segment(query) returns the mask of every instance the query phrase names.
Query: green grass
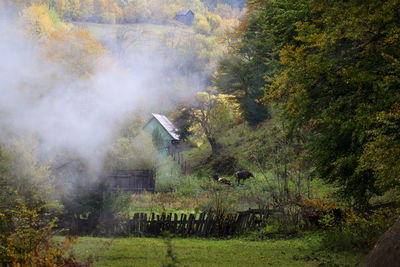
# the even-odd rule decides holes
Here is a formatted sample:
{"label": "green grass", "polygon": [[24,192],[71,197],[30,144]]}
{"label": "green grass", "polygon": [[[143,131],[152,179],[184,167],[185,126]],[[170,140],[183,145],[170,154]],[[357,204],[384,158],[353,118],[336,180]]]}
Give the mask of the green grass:
{"label": "green grass", "polygon": [[[242,239],[222,240],[214,240],[194,238],[172,238],[173,252],[177,257],[179,262],[179,266],[305,266],[317,266],[322,263],[333,263],[341,265],[356,266],[360,263],[364,255],[359,253],[316,253],[311,251],[310,246],[315,245],[316,240],[315,237],[297,238],[286,240],[278,240],[250,241]],[[105,243],[111,240],[106,238],[80,237],[74,246],[75,254],[81,258],[88,254],[99,255],[99,261],[93,266],[161,266],[169,262],[166,257],[167,251],[167,245],[164,239],[160,238],[117,238],[113,240],[111,245],[108,249],[104,249]],[[61,241],[61,236],[56,238]]]}

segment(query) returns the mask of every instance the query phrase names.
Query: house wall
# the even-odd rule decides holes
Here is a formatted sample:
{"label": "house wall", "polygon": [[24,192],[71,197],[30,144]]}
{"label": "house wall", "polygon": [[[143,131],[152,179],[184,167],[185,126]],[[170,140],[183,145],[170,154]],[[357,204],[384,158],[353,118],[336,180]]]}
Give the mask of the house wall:
{"label": "house wall", "polygon": [[142,193],[145,191],[149,192],[154,193],[155,187],[155,170],[117,170],[115,171],[109,171],[104,173],[103,176],[108,180],[110,184],[113,189],[119,188],[125,192],[134,193],[139,194],[137,193]]}
{"label": "house wall", "polygon": [[161,153],[165,156],[169,155],[168,154],[168,149],[173,139],[171,136],[159,122],[154,118],[152,118],[147,125],[143,128],[145,132],[146,132],[151,135],[156,130],[158,130],[163,140],[164,140],[165,146],[164,150]]}
{"label": "house wall", "polygon": [[173,139],[171,136],[158,121],[154,118],[152,118],[148,124],[144,127],[144,130],[151,135],[153,132],[153,131],[157,129],[162,137],[166,142],[171,143],[171,142]]}
{"label": "house wall", "polygon": [[190,13],[184,16],[178,16],[178,15],[174,18],[177,20],[183,23],[188,26],[191,26],[193,23],[194,17],[193,13]]}

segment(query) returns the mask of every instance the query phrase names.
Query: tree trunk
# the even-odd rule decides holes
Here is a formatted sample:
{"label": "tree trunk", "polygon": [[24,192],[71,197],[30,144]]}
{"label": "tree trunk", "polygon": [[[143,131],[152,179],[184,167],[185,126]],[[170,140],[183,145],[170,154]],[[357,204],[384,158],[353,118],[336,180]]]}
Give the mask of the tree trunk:
{"label": "tree trunk", "polygon": [[217,143],[215,138],[209,137],[207,137],[208,140],[211,146],[211,147],[213,154],[218,154],[219,152],[219,147]]}
{"label": "tree trunk", "polygon": [[400,266],[400,216],[391,228],[381,236],[373,248],[366,257],[362,266],[363,267],[394,266]]}
{"label": "tree trunk", "polygon": [[288,181],[287,166],[287,162],[285,158],[284,169],[284,197],[286,202],[288,202],[289,198],[289,192]]}

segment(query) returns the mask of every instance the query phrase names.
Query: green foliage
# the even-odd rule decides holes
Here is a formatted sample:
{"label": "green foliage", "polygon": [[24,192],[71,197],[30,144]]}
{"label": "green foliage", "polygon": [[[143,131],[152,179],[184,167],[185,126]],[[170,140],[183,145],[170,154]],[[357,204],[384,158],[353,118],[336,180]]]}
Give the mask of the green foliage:
{"label": "green foliage", "polygon": [[[0,264],[4,266],[51,266],[55,265],[60,266],[88,266],[93,262],[93,258],[89,256],[83,261],[78,261],[70,250],[74,239],[67,237],[66,241],[62,243],[58,243],[53,240],[54,228],[57,219],[47,213],[43,203],[35,201],[32,199],[27,200],[24,195],[20,195],[18,191],[13,188],[11,183],[7,184],[12,179],[7,179],[8,174],[2,169],[1,173],[0,192]],[[4,157],[2,157],[0,162],[4,162]],[[31,206],[30,209],[27,205]]]}
{"label": "green foliage", "polygon": [[[343,197],[354,201],[360,206],[367,206],[370,197],[398,185],[396,161],[398,146],[396,131],[398,122],[398,98],[396,89],[399,83],[398,73],[398,17],[394,11],[400,7],[398,1],[386,1],[370,3],[349,2],[299,1],[289,0],[267,1],[256,0],[248,3],[248,10],[235,32],[229,34],[227,40],[233,49],[220,62],[214,81],[219,90],[235,94],[244,111],[244,116],[250,123],[257,123],[267,117],[256,117],[262,113],[244,105],[260,98],[260,87],[265,89],[264,103],[270,107],[277,104],[278,115],[276,123],[284,126],[284,130],[278,139],[265,141],[268,149],[273,147],[274,142],[280,142],[282,148],[275,152],[279,161],[268,167],[275,169],[278,176],[287,177],[287,169],[295,160],[284,161],[291,155],[298,156],[297,144],[307,149],[304,159],[309,157],[318,176],[332,183],[340,183]],[[290,168],[301,172],[301,163]],[[282,166],[286,167],[284,171],[278,169]]]}
{"label": "green foliage", "polygon": [[[131,202],[130,196],[119,190],[115,191],[112,190],[107,182],[108,181],[101,180],[90,183],[86,182],[87,183],[78,182],[72,190],[64,196],[61,201],[64,207],[63,213],[61,218],[62,226],[74,234],[101,234],[106,235],[115,222],[115,218],[128,215],[129,209],[128,209]],[[85,219],[87,223],[85,228],[82,223],[81,219]]]}
{"label": "green foliage", "polygon": [[239,169],[238,166],[237,160],[235,157],[227,155],[222,154],[215,157],[214,158],[211,163],[212,168],[216,173],[228,175],[233,175],[235,172],[235,170]]}
{"label": "green foliage", "polygon": [[264,227],[254,232],[249,234],[249,237],[253,240],[269,240],[271,243],[271,239],[278,238],[276,239],[283,238],[289,238],[301,235],[301,231],[303,225],[298,223],[283,223],[278,220],[268,219],[265,223]]}
{"label": "green foliage", "polygon": [[279,61],[279,50],[283,48],[286,44],[294,41],[296,37],[296,31],[295,22],[304,20],[308,16],[309,4],[307,0],[301,1],[279,0],[281,1],[252,1],[248,3],[248,9],[239,26],[234,33],[228,35],[228,42],[232,44],[232,51],[220,61],[215,79],[215,83],[218,89],[224,92],[234,92],[240,103],[244,112],[245,119],[250,123],[255,125],[263,121],[269,117],[267,110],[258,100],[263,96],[263,89],[267,81],[267,86],[275,79],[275,75],[279,74],[281,70],[281,65]]}
{"label": "green foliage", "polygon": [[134,137],[123,137],[119,138],[115,144],[111,148],[109,152],[105,161],[105,168],[111,170],[143,170],[154,169],[157,163],[156,163],[159,156],[156,149],[154,148],[153,143],[150,137],[144,133],[140,133],[140,134]]}
{"label": "green foliage", "polygon": [[209,201],[203,209],[205,211],[213,211],[213,218],[215,221],[215,226],[217,230],[216,235],[220,237],[225,236],[228,230],[228,228],[231,223],[230,221],[235,211],[235,205],[234,205],[237,200],[238,196],[230,191],[230,187],[223,184],[219,184],[214,187],[210,187],[213,189],[212,196]]}
{"label": "green foliage", "polygon": [[181,172],[180,166],[170,158],[166,158],[159,166],[157,170],[156,183],[155,188],[156,192],[174,192],[179,194],[183,196],[195,196],[198,194],[202,180],[196,176],[192,175],[183,175]]}
{"label": "green foliage", "polygon": [[368,213],[357,214],[352,210],[347,213],[345,220],[342,224],[333,226],[332,227],[329,218],[324,218],[323,221],[328,228],[324,232],[321,244],[322,248],[332,250],[339,251],[362,250],[370,250],[380,236],[393,224],[397,217],[398,212],[394,212],[393,208],[380,208]]}
{"label": "green foliage", "polygon": [[1,221],[0,252],[0,263],[5,266],[55,266],[90,266],[93,262],[93,258],[88,255],[85,261],[78,261],[70,250],[74,240],[68,236],[66,241],[60,244],[55,242],[52,238],[53,230],[55,223],[55,219],[51,221],[47,218],[49,216],[43,213],[40,209],[35,209],[31,210],[22,204],[18,204],[4,207],[0,213]]}
{"label": "green foliage", "polygon": [[254,206],[260,209],[263,209],[274,205],[275,203],[276,195],[279,187],[275,184],[273,182],[270,176],[265,177],[261,174],[257,175],[256,173],[254,178],[245,181],[245,186],[242,190],[240,198],[242,202],[247,202],[250,207]]}
{"label": "green foliage", "polygon": [[15,139],[7,145],[0,147],[0,184],[7,185],[7,189],[17,192],[18,199],[29,208],[34,208],[42,205],[46,203],[54,189],[53,179],[49,170],[49,166],[38,161],[37,157],[34,151],[36,144],[36,140],[32,137],[24,137],[26,138]]}
{"label": "green foliage", "polygon": [[179,180],[182,175],[181,169],[179,165],[170,157],[165,158],[161,159],[160,160],[157,167],[157,171],[155,187],[156,192],[172,192],[176,190],[179,183]]}
{"label": "green foliage", "polygon": [[[371,196],[381,193],[375,184],[376,178],[374,166],[361,168],[361,157],[370,150],[368,134],[371,130],[386,130],[385,124],[376,125],[374,121],[380,113],[389,110],[396,102],[396,90],[398,83],[398,76],[393,74],[397,66],[395,58],[398,58],[398,34],[398,17],[393,11],[399,7],[398,1],[387,1],[370,3],[342,2],[331,3],[316,1],[311,1],[314,7],[308,11],[307,21],[298,20],[293,24],[296,28],[295,41],[290,42],[280,51],[281,61],[286,69],[276,78],[272,85],[267,87],[267,99],[276,99],[282,102],[285,111],[292,123],[312,130],[308,142],[309,152],[319,175],[328,181],[339,183],[342,187],[343,197],[355,200],[358,205],[366,206]],[[370,10],[374,10],[374,14],[370,16]]]}
{"label": "green foliage", "polygon": [[[253,125],[263,121],[269,117],[267,110],[262,103],[256,102],[264,95],[261,89],[264,83],[263,74],[259,73],[259,79],[253,78],[256,74],[250,65],[247,59],[234,55],[224,55],[218,63],[218,68],[213,81],[219,91],[225,93],[234,94],[240,104],[243,111],[243,115],[246,121]],[[260,67],[252,67],[257,69]]]}
{"label": "green foliage", "polygon": [[200,92],[196,94],[196,102],[193,106],[189,108],[190,119],[193,132],[200,140],[205,139],[211,147],[212,153],[216,155],[219,154],[220,146],[218,140],[234,122],[240,115],[237,105],[231,96],[222,94],[216,95],[212,94],[212,88],[210,88],[208,92]]}
{"label": "green foliage", "polygon": [[190,110],[186,108],[181,108],[183,109],[178,110],[175,115],[173,121],[178,130],[178,134],[181,140],[187,141],[188,137],[192,135],[192,130],[190,129],[191,125],[191,117]]}

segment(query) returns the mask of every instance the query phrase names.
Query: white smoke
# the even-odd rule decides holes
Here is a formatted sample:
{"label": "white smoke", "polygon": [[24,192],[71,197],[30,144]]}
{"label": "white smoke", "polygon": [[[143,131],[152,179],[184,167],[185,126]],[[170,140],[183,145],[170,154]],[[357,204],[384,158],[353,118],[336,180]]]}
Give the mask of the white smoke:
{"label": "white smoke", "polygon": [[[0,124],[1,130],[0,137],[3,141],[7,141],[7,136],[29,133],[38,137],[42,147],[50,151],[56,151],[66,149],[75,153],[94,164],[100,162],[106,148],[115,138],[120,123],[139,110],[143,114],[149,114],[153,112],[164,112],[172,107],[170,98],[179,98],[169,88],[165,88],[165,82],[161,80],[160,72],[165,72],[170,68],[154,56],[154,51],[146,51],[141,48],[141,60],[135,63],[134,69],[123,69],[113,60],[106,56],[100,59],[101,64],[89,78],[74,79],[63,66],[53,62],[47,61],[38,56],[37,50],[38,44],[26,38],[13,22],[2,18],[0,25],[0,49],[1,53],[0,70]],[[191,94],[192,90],[186,90],[185,97]]]}

